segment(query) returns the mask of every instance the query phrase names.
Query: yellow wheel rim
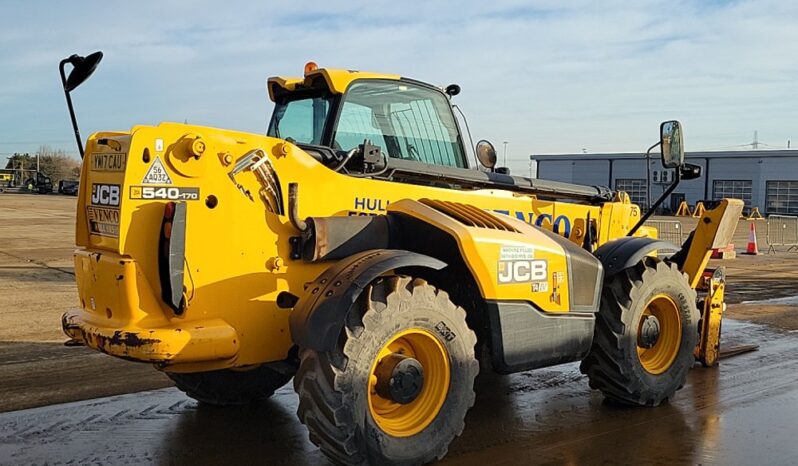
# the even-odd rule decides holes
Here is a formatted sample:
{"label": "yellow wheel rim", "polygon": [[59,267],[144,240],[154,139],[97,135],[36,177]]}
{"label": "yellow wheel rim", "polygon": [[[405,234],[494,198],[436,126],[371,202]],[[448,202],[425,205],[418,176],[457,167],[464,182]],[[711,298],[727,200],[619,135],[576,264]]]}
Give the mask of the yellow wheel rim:
{"label": "yellow wheel rim", "polygon": [[[379,427],[387,434],[396,437],[410,437],[424,430],[437,416],[447,396],[450,383],[450,362],[446,349],[434,335],[424,329],[414,328],[397,333],[380,350],[372,365],[368,385],[368,402],[371,415]],[[376,390],[377,380],[377,368],[381,361],[394,353],[416,359],[422,365],[424,376],[423,386],[414,400],[406,404],[401,404],[379,395]]]}
{"label": "yellow wheel rim", "polygon": [[658,294],[649,301],[641,317],[637,333],[640,334],[645,316],[655,316],[659,322],[659,336],[655,344],[650,348],[643,348],[638,341],[637,351],[639,359],[644,369],[651,374],[658,375],[663,373],[670,368],[679,353],[681,342],[681,319],[680,308],[670,296],[663,294]]}

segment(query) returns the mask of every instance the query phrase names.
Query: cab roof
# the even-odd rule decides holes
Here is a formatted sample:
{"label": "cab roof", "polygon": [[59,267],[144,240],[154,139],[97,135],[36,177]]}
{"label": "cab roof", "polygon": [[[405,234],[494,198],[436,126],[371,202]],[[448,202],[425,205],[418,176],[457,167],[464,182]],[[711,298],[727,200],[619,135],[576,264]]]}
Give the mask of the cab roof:
{"label": "cab roof", "polygon": [[324,89],[333,94],[343,94],[352,82],[359,79],[373,79],[396,80],[402,79],[401,75],[369,72],[353,70],[325,68],[316,68],[312,62],[305,66],[305,77],[272,77],[268,79],[267,84],[270,99],[274,101],[291,92],[304,89]]}

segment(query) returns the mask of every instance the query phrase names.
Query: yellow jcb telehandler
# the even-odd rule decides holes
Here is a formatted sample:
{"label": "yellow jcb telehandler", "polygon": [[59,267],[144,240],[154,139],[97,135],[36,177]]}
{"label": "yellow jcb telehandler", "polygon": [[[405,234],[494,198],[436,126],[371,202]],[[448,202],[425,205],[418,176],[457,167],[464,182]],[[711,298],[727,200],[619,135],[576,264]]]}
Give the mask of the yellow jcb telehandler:
{"label": "yellow jcb telehandler", "polygon": [[[315,444],[334,462],[346,464],[422,464],[445,456],[450,442],[463,431],[465,414],[475,401],[474,380],[480,370],[510,373],[578,361],[591,386],[620,403],[655,406],[674,395],[697,360],[711,366],[717,358],[724,283],[722,272],[704,273],[711,249],[729,241],[743,203],[727,199],[706,214],[684,245],[668,245],[642,223],[683,178],[700,177],[700,168],[683,163],[682,127],[675,120],[662,123],[660,141],[663,166],[675,170],[674,183],[645,216],[626,194],[606,188],[516,177],[496,166],[496,153],[488,141],[471,144],[454,114],[452,100],[459,86],[441,88],[396,75],[319,68],[309,62],[300,78],[269,78],[267,86],[275,107],[266,135],[173,123],[92,134],[86,145],[78,202],[75,261],[80,307],[63,315],[63,329],[72,340],[113,356],[152,364],[173,379],[178,388],[201,402],[222,405],[246,403],[267,398],[291,379],[299,398],[298,416]],[[93,72],[102,54],[72,56],[61,63],[62,80],[74,124],[70,92]]]}

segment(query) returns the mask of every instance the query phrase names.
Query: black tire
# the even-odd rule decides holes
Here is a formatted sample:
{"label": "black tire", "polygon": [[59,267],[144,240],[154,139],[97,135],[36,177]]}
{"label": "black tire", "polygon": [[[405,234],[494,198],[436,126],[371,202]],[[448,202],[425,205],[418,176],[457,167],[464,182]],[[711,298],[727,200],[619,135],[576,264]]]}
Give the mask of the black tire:
{"label": "black tire", "polygon": [[[635,266],[620,272],[605,280],[591,351],[581,364],[580,369],[582,373],[587,374],[591,388],[600,390],[608,399],[625,404],[656,406],[669,398],[684,385],[689,370],[694,364],[694,350],[697,343],[699,313],[696,306],[696,291],[690,288],[687,278],[675,265],[647,257]],[[646,308],[657,296],[667,296],[674,305],[674,316],[678,311],[680,340],[671,346],[678,351],[669,366],[662,364],[662,373],[653,373],[644,366],[638,353],[640,323]]]}
{"label": "black tire", "polygon": [[[365,290],[347,318],[346,327],[335,351],[320,353],[310,349],[300,350],[301,363],[294,380],[295,390],[299,396],[298,418],[308,427],[310,439],[333,461],[340,464],[423,464],[444,457],[451,441],[463,431],[466,412],[473,405],[475,397],[473,385],[479,369],[475,354],[476,336],[466,323],[466,311],[453,304],[446,293],[433,287],[422,280],[396,276],[379,279]],[[416,434],[400,437],[389,435],[378,425],[369,407],[369,373],[380,349],[401,331],[419,328],[433,336],[446,350],[449,362],[450,381],[448,391],[441,407],[429,424]]]}
{"label": "black tire", "polygon": [[178,388],[190,397],[204,403],[221,406],[240,405],[267,399],[278,389],[287,383],[291,379],[291,375],[278,372],[266,366],[262,365],[254,369],[243,371],[238,371],[229,369],[195,373],[166,373],[175,383]]}

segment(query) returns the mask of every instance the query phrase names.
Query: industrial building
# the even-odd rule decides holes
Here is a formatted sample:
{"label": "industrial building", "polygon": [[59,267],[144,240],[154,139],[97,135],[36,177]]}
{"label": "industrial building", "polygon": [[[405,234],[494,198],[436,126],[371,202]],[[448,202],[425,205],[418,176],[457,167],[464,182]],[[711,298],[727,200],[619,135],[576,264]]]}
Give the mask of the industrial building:
{"label": "industrial building", "polygon": [[[747,210],[757,206],[762,214],[777,214],[798,215],[798,150],[753,150],[751,151],[695,152],[685,153],[685,162],[702,166],[702,175],[699,179],[684,181],[663,205],[666,210],[675,211],[682,200],[686,200],[692,207],[699,201],[714,200],[730,197],[742,199],[745,203]],[[662,170],[659,153],[655,148],[647,162],[645,154],[627,153],[532,155],[530,164],[537,167],[537,178],[591,185],[601,185],[628,192],[633,202],[644,207],[652,203],[666,190],[673,178],[672,170]]]}

